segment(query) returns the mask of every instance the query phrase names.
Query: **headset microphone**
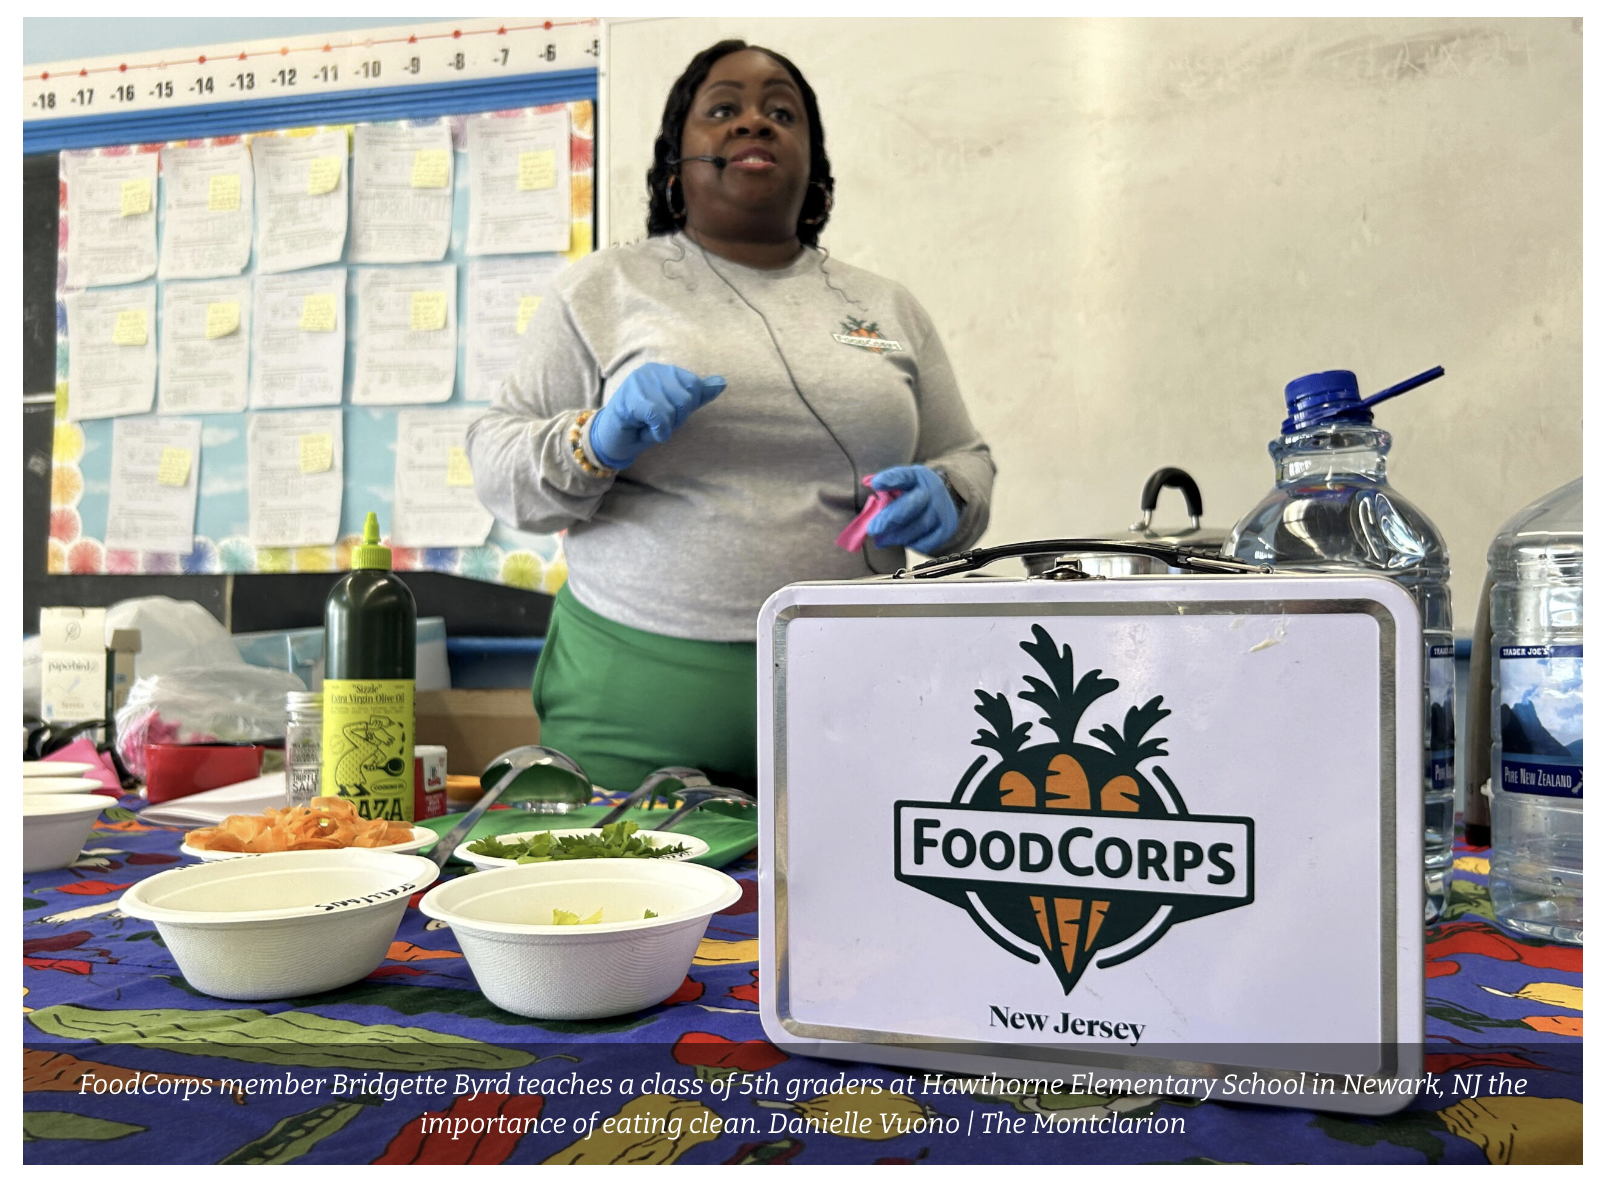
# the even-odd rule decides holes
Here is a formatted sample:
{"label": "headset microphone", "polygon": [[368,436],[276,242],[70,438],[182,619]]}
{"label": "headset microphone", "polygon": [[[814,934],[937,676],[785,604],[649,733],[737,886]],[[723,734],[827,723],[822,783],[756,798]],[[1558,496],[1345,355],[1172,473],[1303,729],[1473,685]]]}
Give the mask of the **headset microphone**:
{"label": "headset microphone", "polygon": [[725,157],[710,155],[696,155],[680,158],[668,158],[667,163],[672,167],[677,167],[684,163],[694,161],[712,163],[717,170],[722,170],[728,162]]}

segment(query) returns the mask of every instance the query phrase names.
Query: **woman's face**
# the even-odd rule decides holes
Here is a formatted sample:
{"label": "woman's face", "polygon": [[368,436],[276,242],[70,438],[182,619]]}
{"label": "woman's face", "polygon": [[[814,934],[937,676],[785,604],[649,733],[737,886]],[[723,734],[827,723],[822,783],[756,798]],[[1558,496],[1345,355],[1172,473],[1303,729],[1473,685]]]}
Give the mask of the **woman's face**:
{"label": "woman's face", "polygon": [[808,183],[809,163],[809,128],[801,94],[784,68],[771,56],[755,50],[743,50],[718,59],[697,91],[684,126],[680,156],[709,155],[722,157],[728,162],[722,170],[703,160],[680,165],[680,185],[685,197],[688,230],[723,238],[772,243],[794,238]]}

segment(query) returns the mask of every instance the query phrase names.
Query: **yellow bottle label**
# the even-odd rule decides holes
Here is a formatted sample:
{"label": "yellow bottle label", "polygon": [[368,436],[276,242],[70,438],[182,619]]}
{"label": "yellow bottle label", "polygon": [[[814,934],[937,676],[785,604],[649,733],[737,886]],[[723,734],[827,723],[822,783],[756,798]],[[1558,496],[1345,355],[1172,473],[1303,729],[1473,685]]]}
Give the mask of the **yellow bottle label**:
{"label": "yellow bottle label", "polygon": [[414,822],[414,684],[412,680],[329,679],[323,682],[324,701],[321,794],[349,798],[363,818]]}

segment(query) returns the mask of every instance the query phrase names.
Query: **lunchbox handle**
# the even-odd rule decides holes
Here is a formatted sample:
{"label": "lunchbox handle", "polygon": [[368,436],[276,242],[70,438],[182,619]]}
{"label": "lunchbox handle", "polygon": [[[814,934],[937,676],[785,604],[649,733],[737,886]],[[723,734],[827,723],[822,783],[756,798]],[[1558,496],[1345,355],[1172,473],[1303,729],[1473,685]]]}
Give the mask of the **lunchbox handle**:
{"label": "lunchbox handle", "polygon": [[927,579],[974,571],[1004,559],[1040,555],[1082,553],[1132,554],[1156,558],[1175,568],[1197,573],[1246,574],[1271,574],[1274,568],[1267,564],[1254,564],[1228,559],[1206,557],[1185,546],[1136,542],[1122,542],[1090,538],[1027,541],[980,548],[958,554],[941,556],[895,572],[890,577],[894,579]]}

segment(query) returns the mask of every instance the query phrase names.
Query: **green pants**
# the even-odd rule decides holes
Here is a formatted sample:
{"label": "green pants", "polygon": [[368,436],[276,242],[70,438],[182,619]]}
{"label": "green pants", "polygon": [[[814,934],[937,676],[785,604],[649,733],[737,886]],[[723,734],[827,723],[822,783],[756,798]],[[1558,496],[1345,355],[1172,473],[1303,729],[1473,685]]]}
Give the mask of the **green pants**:
{"label": "green pants", "polygon": [[581,605],[565,584],[559,590],[533,683],[533,699],[541,724],[540,742],[573,757],[601,788],[633,790],[651,770],[679,764],[704,770],[714,782],[752,789],[756,783],[755,682],[755,644],[698,641],[661,636],[615,623]]}

